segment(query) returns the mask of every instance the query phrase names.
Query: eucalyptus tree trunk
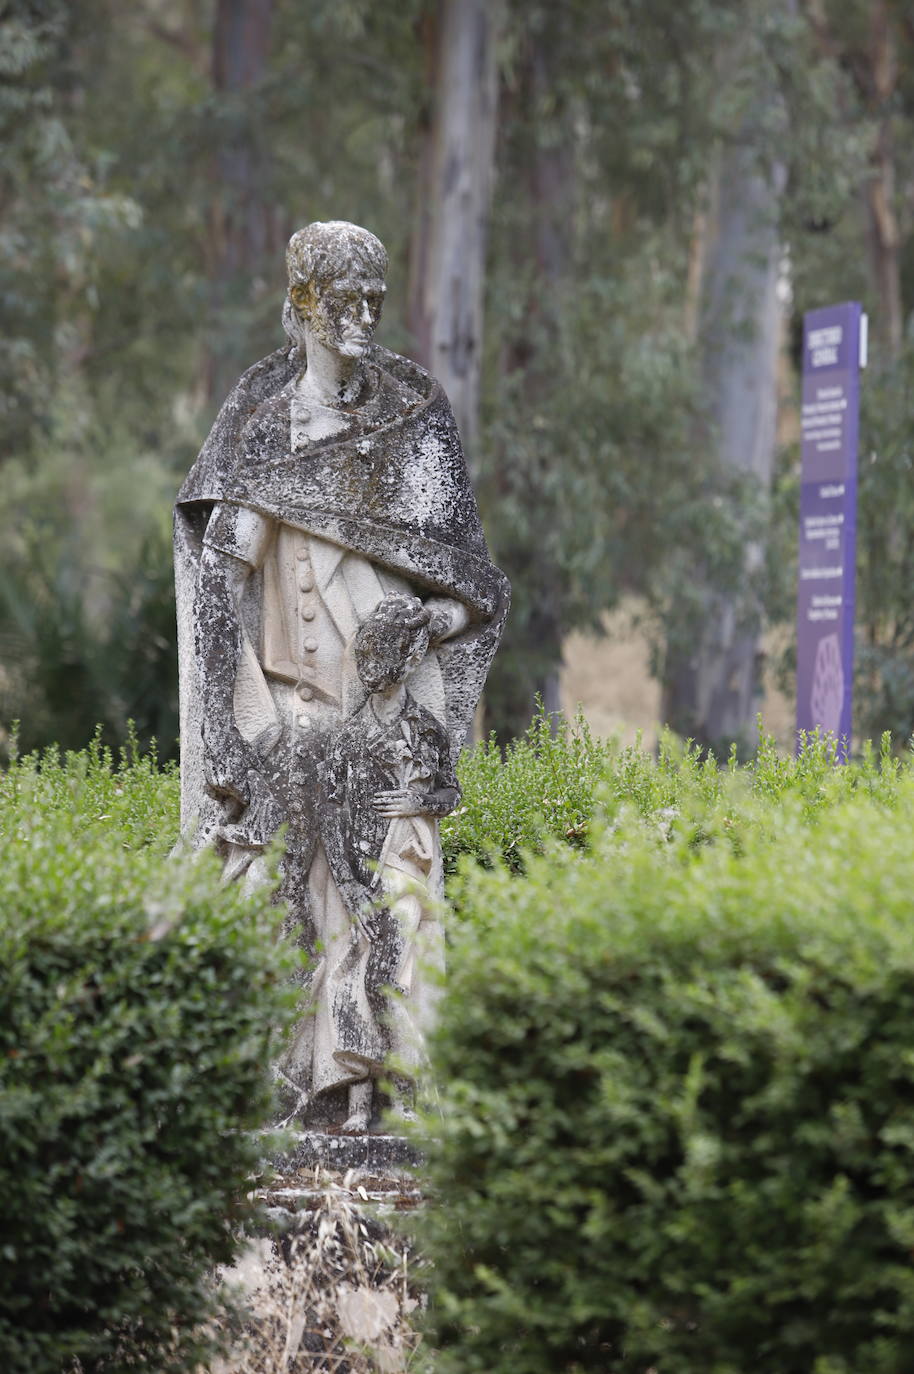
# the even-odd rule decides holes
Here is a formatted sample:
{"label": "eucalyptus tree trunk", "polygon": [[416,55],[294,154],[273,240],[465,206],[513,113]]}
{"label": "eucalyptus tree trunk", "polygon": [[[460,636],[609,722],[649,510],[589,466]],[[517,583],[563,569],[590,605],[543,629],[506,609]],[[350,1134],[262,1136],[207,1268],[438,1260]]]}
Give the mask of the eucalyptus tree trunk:
{"label": "eucalyptus tree trunk", "polygon": [[208,387],[212,401],[220,402],[246,363],[245,315],[269,250],[271,215],[268,199],[269,140],[256,111],[255,94],[266,73],[275,0],[217,0],[212,41],[212,78],[220,124],[214,159],[214,190],[210,220],[211,299],[219,325],[212,342],[208,370]]}
{"label": "eucalyptus tree trunk", "polygon": [[[778,221],[787,172],[782,161],[760,159],[758,132],[770,117],[772,97],[760,100],[750,112],[740,136],[722,154],[704,271],[699,333],[709,442],[714,446],[722,479],[749,479],[747,486],[764,500],[770,490],[776,442],[777,368],[781,331],[781,310],[778,291],[781,241]],[[708,748],[750,736],[761,693],[760,608],[751,588],[765,555],[761,543],[747,535],[741,572],[730,589],[720,587],[708,568],[696,572],[702,623],[668,648],[664,677],[663,714],[674,730]]]}
{"label": "eucalyptus tree trunk", "polygon": [[[531,140],[528,171],[533,252],[537,271],[525,319],[529,332],[527,348],[535,336],[540,342],[540,355],[528,358],[525,368],[529,413],[535,413],[538,396],[549,387],[554,361],[552,350],[560,334],[559,299],[570,266],[574,191],[574,152],[568,136],[565,109],[560,109],[557,129],[548,140],[540,134]],[[560,679],[565,631],[563,575],[543,551],[534,562],[539,574],[533,578],[536,600],[528,627],[532,661],[537,664],[533,685],[555,730],[560,709]],[[556,64],[542,39],[531,51],[529,76],[533,123],[554,97]]]}
{"label": "eucalyptus tree trunk", "polygon": [[497,99],[496,43],[501,6],[492,0],[440,0],[426,22],[425,39],[429,108],[422,142],[418,196],[411,249],[407,323],[415,340],[414,357],[437,377],[448,394],[471,466],[477,439],[488,216],[493,182]]}
{"label": "eucalyptus tree trunk", "polygon": [[[551,23],[526,33],[517,53],[513,80],[505,100],[511,104],[504,126],[513,132],[503,155],[512,159],[523,201],[523,215],[511,226],[517,308],[504,331],[498,362],[503,392],[529,418],[548,411],[558,389],[568,384],[560,357],[563,298],[570,270],[575,208],[575,149],[557,52],[561,34],[561,17],[553,15]],[[496,554],[514,581],[513,603],[500,654],[493,665],[486,691],[486,723],[503,741],[522,734],[529,724],[538,695],[554,729],[558,722],[568,574],[555,548],[553,498],[545,495],[550,466],[562,462],[561,433],[533,427],[521,451],[527,455],[519,460],[508,439],[491,457],[490,483],[494,500],[504,499],[510,508],[520,497],[524,517],[513,524],[499,520],[501,535]]]}
{"label": "eucalyptus tree trunk", "polygon": [[869,18],[868,68],[865,79],[869,107],[875,120],[875,138],[870,160],[871,172],[864,189],[869,221],[870,256],[879,309],[874,331],[883,346],[886,361],[896,360],[901,350],[903,330],[900,254],[901,236],[896,207],[895,167],[892,102],[896,92],[898,77],[897,42],[893,18],[887,0],[872,0]]}
{"label": "eucalyptus tree trunk", "polygon": [[898,47],[901,25],[910,42],[914,37],[914,21],[904,15],[904,7],[889,0],[867,0],[863,10],[864,23],[850,37],[845,26],[848,15],[829,10],[826,0],[804,0],[804,12],[823,54],[849,72],[871,121],[874,134],[869,160],[869,171],[862,188],[867,215],[870,268],[878,309],[872,325],[886,363],[896,360],[901,349],[903,330],[900,251],[901,237],[897,211],[893,118],[899,78]]}

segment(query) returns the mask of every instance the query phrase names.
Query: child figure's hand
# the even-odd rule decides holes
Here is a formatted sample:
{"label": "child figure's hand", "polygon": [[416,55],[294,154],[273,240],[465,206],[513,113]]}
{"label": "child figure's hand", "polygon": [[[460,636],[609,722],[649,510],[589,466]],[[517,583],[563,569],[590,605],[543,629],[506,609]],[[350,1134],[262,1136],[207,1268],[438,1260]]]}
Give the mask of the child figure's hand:
{"label": "child figure's hand", "polygon": [[378,791],[372,799],[372,806],[382,817],[389,818],[411,817],[423,814],[425,809],[423,796],[408,787]]}

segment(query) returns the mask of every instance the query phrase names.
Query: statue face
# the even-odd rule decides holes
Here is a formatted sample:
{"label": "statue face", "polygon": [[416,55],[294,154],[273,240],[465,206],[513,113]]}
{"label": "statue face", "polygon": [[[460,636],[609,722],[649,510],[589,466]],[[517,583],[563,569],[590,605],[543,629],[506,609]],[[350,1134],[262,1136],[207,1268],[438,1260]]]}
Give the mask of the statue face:
{"label": "statue face", "polygon": [[306,320],[310,330],[321,343],[343,357],[361,357],[368,349],[380,317],[386,288],[383,280],[375,276],[352,271],[317,290],[305,285],[295,285],[290,293],[294,306]]}

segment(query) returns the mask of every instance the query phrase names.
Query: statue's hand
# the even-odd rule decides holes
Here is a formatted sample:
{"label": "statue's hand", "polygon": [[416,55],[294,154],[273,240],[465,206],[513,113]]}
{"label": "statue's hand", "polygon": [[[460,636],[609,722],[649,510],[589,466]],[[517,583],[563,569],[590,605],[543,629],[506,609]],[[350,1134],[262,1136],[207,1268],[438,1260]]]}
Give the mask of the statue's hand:
{"label": "statue's hand", "polygon": [[409,788],[400,788],[376,792],[372,800],[372,805],[376,812],[387,818],[403,818],[421,815],[425,810],[423,796]]}
{"label": "statue's hand", "polygon": [[430,614],[429,629],[430,646],[434,648],[443,641],[462,633],[469,623],[470,618],[468,609],[463,603],[453,598],[436,596],[426,598],[424,605]]}
{"label": "statue's hand", "polygon": [[238,732],[233,730],[214,732],[205,730],[204,737],[205,746],[204,769],[206,789],[216,799],[233,801],[243,808],[248,806],[251,798],[248,778],[253,762],[249,749]]}
{"label": "statue's hand", "polygon": [[250,798],[249,803],[235,822],[221,826],[218,832],[222,839],[230,843],[263,850],[271,841],[286,818],[282,807],[263,776],[255,769],[248,772],[247,781]]}
{"label": "statue's hand", "polygon": [[429,642],[431,647],[435,647],[449,634],[451,627],[451,617],[446,610],[439,608],[432,611],[428,627],[429,633]]}

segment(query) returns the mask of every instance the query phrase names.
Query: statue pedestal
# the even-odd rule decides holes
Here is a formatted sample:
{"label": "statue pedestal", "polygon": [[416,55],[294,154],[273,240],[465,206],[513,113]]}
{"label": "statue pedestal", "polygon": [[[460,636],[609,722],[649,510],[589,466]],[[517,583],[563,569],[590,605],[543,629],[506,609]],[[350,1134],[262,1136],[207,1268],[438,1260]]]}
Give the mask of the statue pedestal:
{"label": "statue pedestal", "polygon": [[[294,1367],[345,1368],[354,1344],[371,1350],[381,1369],[404,1370],[418,1342],[412,1316],[424,1300],[414,1270],[422,1261],[396,1215],[422,1206],[420,1176],[412,1171],[423,1161],[415,1145],[404,1137],[378,1134],[352,1137],[311,1129],[292,1136],[290,1148],[270,1162],[271,1174],[256,1191],[267,1225],[254,1231],[232,1268],[220,1270],[218,1277],[244,1296],[246,1305],[244,1360],[256,1359],[258,1368],[274,1368],[277,1337],[291,1355],[302,1352]],[[219,1369],[236,1368],[234,1360]]]}
{"label": "statue pedestal", "polygon": [[333,1173],[344,1173],[350,1170],[357,1170],[375,1177],[397,1177],[411,1172],[423,1164],[422,1155],[413,1142],[405,1137],[385,1134],[346,1135],[316,1130],[302,1132],[297,1135],[291,1148],[276,1161],[277,1170],[284,1175],[317,1168]]}
{"label": "statue pedestal", "polygon": [[332,1196],[360,1213],[380,1217],[394,1211],[410,1210],[421,1204],[421,1154],[413,1142],[402,1136],[379,1134],[351,1135],[320,1131],[307,1131],[296,1134],[290,1149],[272,1160],[273,1178],[258,1191],[270,1217],[282,1233],[298,1230],[306,1216],[320,1210]]}

